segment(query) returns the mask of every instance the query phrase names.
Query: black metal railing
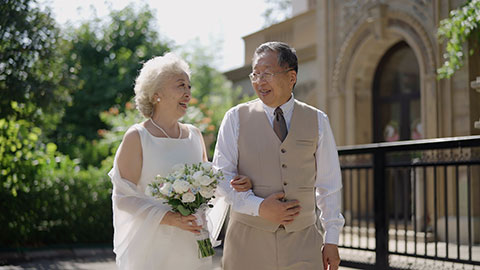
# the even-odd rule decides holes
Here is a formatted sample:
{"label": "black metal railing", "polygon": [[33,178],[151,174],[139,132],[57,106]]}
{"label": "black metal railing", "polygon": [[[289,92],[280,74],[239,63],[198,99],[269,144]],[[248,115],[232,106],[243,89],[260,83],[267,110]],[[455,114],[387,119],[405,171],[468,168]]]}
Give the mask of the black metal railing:
{"label": "black metal railing", "polygon": [[339,151],[343,180],[343,211],[346,221],[340,240],[340,247],[350,249],[369,252],[373,254],[374,259],[369,262],[361,262],[373,269],[385,269],[394,268],[390,259],[392,255],[401,257],[459,263],[478,266],[480,262],[480,195],[480,136],[458,137],[339,147]]}

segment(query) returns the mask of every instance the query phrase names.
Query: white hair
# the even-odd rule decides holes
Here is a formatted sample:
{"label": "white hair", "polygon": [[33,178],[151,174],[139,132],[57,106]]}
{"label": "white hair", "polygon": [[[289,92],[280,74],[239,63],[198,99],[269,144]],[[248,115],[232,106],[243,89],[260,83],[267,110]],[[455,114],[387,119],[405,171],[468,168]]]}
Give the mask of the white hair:
{"label": "white hair", "polygon": [[190,70],[188,64],[183,59],[172,53],[168,53],[163,56],[154,57],[143,64],[143,66],[138,76],[135,81],[135,85],[134,89],[135,93],[135,100],[136,108],[147,118],[151,117],[153,110],[153,105],[152,96],[163,88],[165,80],[171,76],[186,73],[190,78]]}

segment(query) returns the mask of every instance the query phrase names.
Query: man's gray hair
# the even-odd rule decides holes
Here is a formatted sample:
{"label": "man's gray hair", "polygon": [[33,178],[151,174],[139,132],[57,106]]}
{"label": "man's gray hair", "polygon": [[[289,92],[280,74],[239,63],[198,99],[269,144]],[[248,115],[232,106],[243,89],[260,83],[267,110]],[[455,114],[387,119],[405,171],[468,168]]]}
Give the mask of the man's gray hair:
{"label": "man's gray hair", "polygon": [[298,72],[298,61],[295,49],[289,46],[287,43],[275,41],[267,42],[262,44],[256,49],[254,54],[252,64],[258,56],[263,53],[267,51],[276,52],[278,57],[278,63],[281,67],[294,69],[297,74]]}

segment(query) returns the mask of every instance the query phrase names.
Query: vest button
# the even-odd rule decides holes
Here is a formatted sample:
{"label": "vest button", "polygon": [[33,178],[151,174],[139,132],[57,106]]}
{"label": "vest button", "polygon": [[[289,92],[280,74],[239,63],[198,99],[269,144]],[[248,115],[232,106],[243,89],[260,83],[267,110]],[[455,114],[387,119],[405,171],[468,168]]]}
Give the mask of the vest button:
{"label": "vest button", "polygon": [[282,148],[281,151],[281,153],[286,153],[286,149]]}
{"label": "vest button", "polygon": [[285,182],[282,184],[285,186],[288,184]]}
{"label": "vest button", "polygon": [[287,168],[287,165],[286,164],[282,164],[281,167],[283,168]]}

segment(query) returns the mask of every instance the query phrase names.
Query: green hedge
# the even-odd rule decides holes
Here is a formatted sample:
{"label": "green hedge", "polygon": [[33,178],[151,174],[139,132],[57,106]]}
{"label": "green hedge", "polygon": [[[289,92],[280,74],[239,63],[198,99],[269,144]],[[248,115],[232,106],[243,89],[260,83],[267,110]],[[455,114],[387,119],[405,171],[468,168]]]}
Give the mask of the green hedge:
{"label": "green hedge", "polygon": [[40,143],[41,131],[24,120],[0,119],[0,188],[0,242],[1,248],[36,247],[57,244],[111,243],[113,234],[111,204],[111,184],[107,174],[111,160],[106,160],[103,166],[81,170],[77,162],[56,151],[56,145],[51,143],[45,144]]}

